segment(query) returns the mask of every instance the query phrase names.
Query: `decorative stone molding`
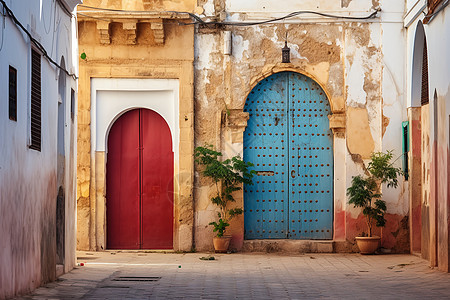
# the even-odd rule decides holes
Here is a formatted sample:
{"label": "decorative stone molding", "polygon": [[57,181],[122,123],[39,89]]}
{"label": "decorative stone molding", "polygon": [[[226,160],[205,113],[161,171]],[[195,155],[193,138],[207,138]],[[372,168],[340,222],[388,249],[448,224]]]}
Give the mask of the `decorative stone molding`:
{"label": "decorative stone molding", "polygon": [[154,36],[154,40],[157,45],[163,45],[165,40],[164,26],[165,20],[178,19],[176,20],[185,19],[190,20],[189,14],[185,13],[144,11],[128,12],[104,11],[87,10],[79,9],[78,20],[79,22],[96,20],[97,24],[97,29],[100,36],[100,43],[106,45],[111,44],[111,32],[108,26],[112,23],[122,23],[123,29],[127,35],[126,42],[124,43],[132,45],[137,43],[136,38],[139,29],[138,28],[137,23],[150,23],[150,30],[152,30]]}
{"label": "decorative stone molding", "polygon": [[328,116],[329,120],[329,124],[330,128],[335,136],[343,138],[345,135],[346,121],[346,117],[345,113],[341,112],[339,112]]}
{"label": "decorative stone molding", "polygon": [[243,143],[243,133],[247,125],[247,122],[249,118],[249,113],[244,112],[240,109],[230,109],[225,112],[224,111],[222,115],[223,125],[231,131],[231,143]]}

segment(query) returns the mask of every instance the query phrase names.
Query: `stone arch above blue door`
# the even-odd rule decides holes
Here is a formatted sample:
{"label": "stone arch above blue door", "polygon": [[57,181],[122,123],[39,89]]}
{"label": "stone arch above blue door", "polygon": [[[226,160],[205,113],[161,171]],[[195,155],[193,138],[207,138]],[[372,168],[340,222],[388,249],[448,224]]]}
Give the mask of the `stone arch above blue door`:
{"label": "stone arch above blue door", "polygon": [[244,160],[254,163],[254,169],[257,173],[253,180],[254,185],[244,185],[244,218],[246,239],[332,239],[333,215],[333,136],[329,126],[328,116],[331,112],[330,105],[325,93],[320,86],[309,77],[293,72],[280,72],[260,81],[249,94],[245,104],[244,111],[249,113],[248,125],[244,133]]}

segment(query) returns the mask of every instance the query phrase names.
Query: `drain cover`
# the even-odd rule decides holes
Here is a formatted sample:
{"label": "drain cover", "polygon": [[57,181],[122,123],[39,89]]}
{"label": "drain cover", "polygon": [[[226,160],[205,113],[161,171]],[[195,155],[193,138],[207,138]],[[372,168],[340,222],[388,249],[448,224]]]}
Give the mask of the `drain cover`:
{"label": "drain cover", "polygon": [[160,277],[144,277],[127,276],[123,276],[116,278],[112,279],[112,281],[129,281],[140,282],[157,281],[162,278]]}

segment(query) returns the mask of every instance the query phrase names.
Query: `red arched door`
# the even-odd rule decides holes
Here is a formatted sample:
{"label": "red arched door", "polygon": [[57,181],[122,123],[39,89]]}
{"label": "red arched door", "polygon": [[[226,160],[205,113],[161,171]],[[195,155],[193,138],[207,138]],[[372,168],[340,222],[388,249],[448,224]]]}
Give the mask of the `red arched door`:
{"label": "red arched door", "polygon": [[107,227],[107,249],[173,249],[173,158],[171,134],[168,125],[160,115],[153,111],[146,109],[136,109],[123,114],[113,125],[109,134],[108,143],[106,187]]}

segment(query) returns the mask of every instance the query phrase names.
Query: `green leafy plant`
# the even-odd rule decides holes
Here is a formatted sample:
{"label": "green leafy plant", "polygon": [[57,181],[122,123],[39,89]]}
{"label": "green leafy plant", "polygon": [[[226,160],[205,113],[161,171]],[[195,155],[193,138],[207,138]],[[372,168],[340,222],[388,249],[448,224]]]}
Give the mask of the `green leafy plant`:
{"label": "green leafy plant", "polygon": [[368,229],[368,236],[372,237],[372,230],[374,222],[377,227],[384,227],[386,223],[385,217],[386,209],[386,202],[382,198],[381,185],[386,183],[388,188],[391,187],[396,188],[398,184],[397,176],[402,174],[401,168],[394,167],[391,161],[393,156],[392,151],[387,151],[386,153],[380,152],[376,152],[371,155],[371,160],[368,165],[365,176],[360,175],[353,177],[351,186],[347,190],[347,194],[349,197],[349,204],[353,204],[354,207],[358,207],[363,209],[363,215],[365,216]]}
{"label": "green leafy plant", "polygon": [[252,163],[243,161],[239,156],[235,156],[230,159],[221,160],[222,153],[214,150],[210,144],[209,146],[197,147],[194,152],[195,163],[203,166],[202,174],[207,177],[211,178],[215,184],[217,191],[216,195],[210,201],[220,208],[218,215],[219,220],[208,224],[214,226],[213,231],[217,233],[216,236],[221,237],[224,235],[226,228],[230,225],[229,222],[232,218],[243,213],[242,208],[230,208],[228,207],[231,202],[235,202],[233,195],[234,192],[242,189],[242,184],[253,184],[252,179],[256,172],[250,169],[253,165]]}

